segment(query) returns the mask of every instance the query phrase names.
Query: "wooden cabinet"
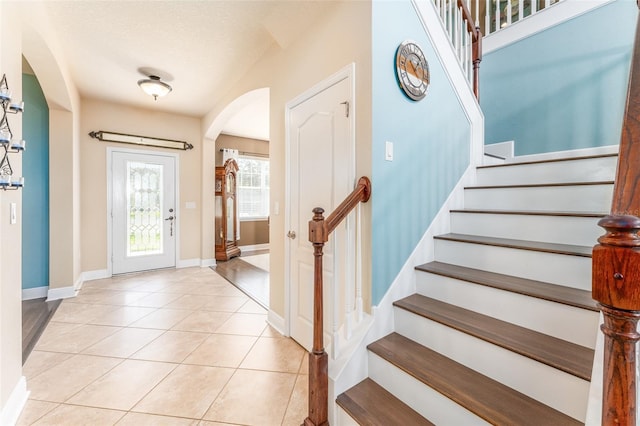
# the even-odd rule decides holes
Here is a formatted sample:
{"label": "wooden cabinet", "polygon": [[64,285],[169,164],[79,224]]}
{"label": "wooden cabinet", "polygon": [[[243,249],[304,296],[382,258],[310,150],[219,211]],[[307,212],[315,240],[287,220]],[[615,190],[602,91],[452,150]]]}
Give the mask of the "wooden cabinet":
{"label": "wooden cabinet", "polygon": [[237,177],[238,167],[236,161],[232,159],[228,159],[222,167],[216,167],[215,176],[215,259],[224,261],[240,255],[240,250],[238,247],[238,236],[239,226],[237,208]]}

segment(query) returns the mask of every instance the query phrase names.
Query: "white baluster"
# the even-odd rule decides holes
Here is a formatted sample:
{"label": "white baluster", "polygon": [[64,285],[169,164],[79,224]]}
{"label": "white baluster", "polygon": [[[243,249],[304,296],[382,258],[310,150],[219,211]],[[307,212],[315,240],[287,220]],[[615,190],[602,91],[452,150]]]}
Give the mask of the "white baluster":
{"label": "white baluster", "polygon": [[519,0],[518,5],[518,21],[521,21],[524,17],[524,0]]}
{"label": "white baluster", "polygon": [[437,9],[440,10],[441,0],[437,0],[435,1]]}
{"label": "white baluster", "polygon": [[507,0],[507,13],[506,22],[507,26],[511,25],[512,21],[512,0]]}
{"label": "white baluster", "polygon": [[352,318],[355,293],[355,279],[354,264],[356,260],[354,251],[353,230],[353,214],[350,213],[345,220],[346,226],[347,255],[346,258],[346,275],[344,300],[345,306],[345,330],[344,334],[347,342],[351,338],[353,330]]}
{"label": "white baluster", "polygon": [[355,294],[355,302],[356,320],[359,324],[363,319],[363,308],[362,285],[362,263],[363,263],[362,246],[361,211],[361,204],[359,203],[357,207],[356,230],[356,277],[355,281],[356,285]]}
{"label": "white baluster", "polygon": [[479,22],[480,22],[479,18],[479,14],[480,0],[476,0],[475,3],[475,21],[474,25],[477,26],[479,26]]}
{"label": "white baluster", "polygon": [[551,4],[551,0],[545,0],[545,5],[544,7],[546,8],[550,6]]}
{"label": "white baluster", "polygon": [[531,8],[531,15],[535,14],[537,11],[537,1],[539,0],[530,0]]}
{"label": "white baluster", "polygon": [[484,30],[485,35],[487,35],[491,33],[490,21],[491,9],[490,4],[490,0],[486,0],[485,11],[485,32]]}
{"label": "white baluster", "polygon": [[333,263],[333,284],[331,290],[331,298],[333,302],[331,305],[331,316],[332,320],[331,329],[332,342],[331,349],[331,355],[333,359],[337,359],[339,355],[340,340],[339,327],[339,323],[340,289],[340,281],[341,276],[339,273],[339,263],[338,259],[340,259],[340,237],[339,229],[337,229],[333,234],[333,250],[334,254]]}
{"label": "white baluster", "polygon": [[449,7],[448,22],[448,31],[450,36],[450,38],[453,33],[452,29],[454,24],[453,4],[453,0],[448,0]]}
{"label": "white baluster", "polygon": [[500,29],[501,25],[500,6],[500,0],[496,0],[496,7],[495,14],[496,12],[495,21],[495,31],[497,31]]}

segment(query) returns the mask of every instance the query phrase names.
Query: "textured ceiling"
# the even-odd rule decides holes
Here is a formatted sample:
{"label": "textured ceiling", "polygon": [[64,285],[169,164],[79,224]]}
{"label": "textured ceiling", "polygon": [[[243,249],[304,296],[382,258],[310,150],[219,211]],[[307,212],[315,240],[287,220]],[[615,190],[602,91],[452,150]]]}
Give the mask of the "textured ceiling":
{"label": "textured ceiling", "polygon": [[[276,45],[284,48],[315,19],[334,3],[330,1],[279,0],[245,1],[175,1],[45,1],[47,13],[56,30],[73,78],[82,96],[200,117],[210,111],[220,97],[269,49]],[[170,94],[155,101],[137,87],[137,81],[143,77],[140,68],[153,68],[174,88]],[[251,114],[264,110],[269,104],[262,99],[261,104],[249,109]],[[253,128],[251,137],[264,132]],[[236,125],[231,133],[241,134]],[[260,122],[266,123],[268,136],[268,116]],[[243,123],[237,117],[235,123]]]}

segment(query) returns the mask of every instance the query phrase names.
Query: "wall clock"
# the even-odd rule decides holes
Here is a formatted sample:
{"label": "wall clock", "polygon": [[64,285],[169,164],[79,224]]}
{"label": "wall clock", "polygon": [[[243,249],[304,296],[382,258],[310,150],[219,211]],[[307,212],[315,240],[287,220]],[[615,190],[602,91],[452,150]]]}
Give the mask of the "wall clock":
{"label": "wall clock", "polygon": [[424,54],[421,48],[416,42],[410,40],[406,40],[398,46],[396,57],[396,75],[401,88],[408,97],[415,101],[419,101],[425,97],[430,81],[430,76],[428,64]]}

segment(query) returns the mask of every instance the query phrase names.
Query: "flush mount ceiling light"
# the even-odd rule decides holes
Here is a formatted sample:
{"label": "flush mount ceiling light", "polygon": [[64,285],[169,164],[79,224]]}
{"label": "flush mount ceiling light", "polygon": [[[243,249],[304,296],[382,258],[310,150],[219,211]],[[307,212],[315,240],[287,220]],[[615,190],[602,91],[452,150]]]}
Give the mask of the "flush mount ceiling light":
{"label": "flush mount ceiling light", "polygon": [[153,75],[149,75],[147,79],[140,79],[137,83],[144,92],[151,96],[157,101],[157,97],[162,97],[168,94],[172,89],[170,85],[160,80],[160,77]]}

